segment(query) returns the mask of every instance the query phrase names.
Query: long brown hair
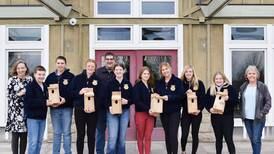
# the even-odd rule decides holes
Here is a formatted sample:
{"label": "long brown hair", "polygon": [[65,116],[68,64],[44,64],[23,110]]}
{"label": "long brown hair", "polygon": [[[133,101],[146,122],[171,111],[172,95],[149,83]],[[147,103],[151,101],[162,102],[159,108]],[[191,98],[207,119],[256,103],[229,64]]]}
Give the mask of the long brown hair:
{"label": "long brown hair", "polygon": [[143,66],[140,70],[138,75],[138,79],[137,79],[136,83],[141,81],[142,80],[142,76],[143,72],[147,70],[150,74],[149,80],[147,81],[149,86],[155,87],[153,86],[155,86],[155,82],[153,74],[150,68],[146,66]]}
{"label": "long brown hair", "polygon": [[185,76],[185,72],[189,69],[191,69],[193,73],[193,75],[191,79],[191,85],[193,88],[193,90],[198,90],[199,86],[198,78],[196,74],[196,72],[193,66],[191,65],[185,65],[184,69],[181,75],[181,80],[186,81],[187,81],[186,77]]}
{"label": "long brown hair", "polygon": [[19,60],[15,62],[12,67],[10,73],[11,76],[17,76],[18,75],[17,72],[17,66],[20,64],[24,64],[27,70],[26,69],[26,74],[24,75],[29,75],[29,69],[26,63],[26,62],[23,61],[23,60]]}
{"label": "long brown hair", "polygon": [[212,83],[210,87],[210,95],[212,96],[216,95],[217,92],[216,91],[215,79],[217,75],[221,75],[224,81],[224,86],[226,84],[230,84],[229,80],[228,79],[224,73],[219,71],[214,74],[212,79]]}

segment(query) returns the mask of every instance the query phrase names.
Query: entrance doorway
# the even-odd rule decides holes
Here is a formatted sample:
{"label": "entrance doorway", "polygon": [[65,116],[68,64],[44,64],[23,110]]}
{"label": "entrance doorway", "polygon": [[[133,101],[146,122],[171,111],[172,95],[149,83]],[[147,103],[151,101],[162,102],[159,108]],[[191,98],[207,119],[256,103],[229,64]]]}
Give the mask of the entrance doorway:
{"label": "entrance doorway", "polygon": [[[172,65],[173,69],[172,70],[174,74],[177,74],[177,50],[96,50],[95,53],[96,63],[97,61],[98,66],[103,66],[104,58],[104,56],[106,52],[110,52],[114,53],[116,57],[116,61],[119,63],[123,63],[125,65],[126,69],[125,77],[127,77],[134,86],[134,84],[137,78],[139,71],[140,70],[142,66],[147,66],[151,69],[156,80],[159,80],[160,78],[159,66],[161,62],[168,62]],[[132,105],[130,111],[130,121],[128,126],[127,135],[127,140],[136,140],[136,129],[134,117],[135,113],[134,105]],[[152,140],[164,140],[164,134],[161,122],[160,123],[160,118],[157,118],[153,132],[152,136]]]}

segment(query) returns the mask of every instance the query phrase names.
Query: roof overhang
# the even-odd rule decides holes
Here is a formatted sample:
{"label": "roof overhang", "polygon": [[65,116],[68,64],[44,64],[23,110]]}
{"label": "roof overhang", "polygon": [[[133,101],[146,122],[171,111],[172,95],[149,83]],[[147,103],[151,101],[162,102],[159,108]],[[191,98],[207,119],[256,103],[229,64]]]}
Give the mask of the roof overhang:
{"label": "roof overhang", "polygon": [[70,12],[71,12],[72,8],[72,6],[68,6],[64,4],[64,3],[59,0],[40,0],[44,5],[56,13],[63,17],[68,17]]}
{"label": "roof overhang", "polygon": [[215,17],[274,17],[274,5],[228,5],[212,16]]}
{"label": "roof overhang", "polygon": [[203,13],[205,17],[209,17],[211,16],[218,11],[223,7],[224,7],[224,5],[228,3],[231,0],[212,0],[209,4],[205,6],[203,5],[200,6]]}
{"label": "roof overhang", "polygon": [[0,18],[6,19],[21,18],[47,18],[51,19],[53,18],[55,20],[59,20],[59,16],[47,8],[43,6],[0,6]]}

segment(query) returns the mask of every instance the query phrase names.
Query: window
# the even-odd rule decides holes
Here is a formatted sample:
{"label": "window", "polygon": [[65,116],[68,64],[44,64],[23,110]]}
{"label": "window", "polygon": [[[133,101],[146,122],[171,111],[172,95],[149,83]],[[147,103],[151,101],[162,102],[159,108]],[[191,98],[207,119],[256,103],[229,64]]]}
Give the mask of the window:
{"label": "window", "polygon": [[[240,87],[246,80],[244,75],[245,73],[246,68],[250,65],[255,65],[258,69],[260,73],[260,81],[264,82],[265,75],[264,70],[265,66],[265,55],[264,51],[258,51],[243,50],[239,51],[232,51],[232,60],[231,64],[232,72],[232,84],[234,88],[239,89],[240,89]],[[235,112],[235,117],[240,118],[241,112],[239,106],[237,106]]]}
{"label": "window", "polygon": [[175,40],[175,27],[143,27],[142,30],[142,40]]}
{"label": "window", "polygon": [[97,14],[100,15],[130,15],[131,13],[131,2],[130,0],[126,1],[113,0],[107,1],[98,0],[97,5]]}
{"label": "window", "polygon": [[178,0],[94,0],[94,13],[96,17],[113,17],[117,18],[130,17],[142,17],[146,18],[155,17],[161,18],[162,17],[170,17],[172,18],[177,17],[178,13]]}
{"label": "window", "polygon": [[111,41],[116,40],[124,41],[131,40],[131,28],[127,27],[101,27],[97,28],[97,40],[100,41],[98,40],[103,40],[107,41],[107,40]]}
{"label": "window", "polygon": [[264,27],[232,27],[231,30],[231,40],[265,40],[264,29]]}
{"label": "window", "polygon": [[8,41],[41,41],[41,28],[8,28]]}
{"label": "window", "polygon": [[175,14],[175,2],[173,1],[143,1],[142,4],[142,14],[145,15],[157,15],[155,14],[164,15],[171,15]]}

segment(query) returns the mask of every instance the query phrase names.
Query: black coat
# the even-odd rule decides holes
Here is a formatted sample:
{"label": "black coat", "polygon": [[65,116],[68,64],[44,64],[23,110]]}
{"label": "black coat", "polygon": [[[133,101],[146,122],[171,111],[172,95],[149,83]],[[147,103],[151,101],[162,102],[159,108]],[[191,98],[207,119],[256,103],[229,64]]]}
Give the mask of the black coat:
{"label": "black coat", "polygon": [[[229,99],[225,102],[225,107],[223,115],[232,115],[233,117],[234,113],[234,108],[235,106],[238,102],[238,98],[237,91],[230,85],[227,84],[223,86],[220,91],[223,92],[225,88],[226,90],[227,88],[228,94]],[[212,96],[211,94],[210,96],[210,87],[207,91],[206,97],[205,100],[205,106],[208,111],[213,107],[216,95]]]}
{"label": "black coat", "polygon": [[72,97],[73,97],[74,107],[76,107],[84,109],[84,95],[80,95],[79,93],[82,88],[93,88],[95,105],[95,110],[97,111],[98,106],[99,92],[100,81],[96,75],[94,74],[88,78],[87,77],[86,70],[85,70],[80,74],[79,74],[73,79],[71,84],[70,85],[70,89]]}
{"label": "black coat", "polygon": [[56,73],[57,72],[51,72],[53,73],[49,74],[45,81],[46,85],[49,86],[51,84],[58,84],[59,86],[59,92],[61,97],[65,98],[66,102],[63,104],[55,108],[62,108],[69,107],[73,107],[72,97],[71,97],[69,89],[69,84],[70,86],[72,79],[73,81],[74,75],[68,70],[70,69],[66,69],[62,74],[58,76]]}
{"label": "black coat", "polygon": [[112,92],[117,91],[121,91],[122,98],[128,100],[128,104],[122,105],[122,109],[128,109],[132,103],[132,92],[133,88],[129,80],[128,80],[124,78],[120,84],[116,79],[112,79],[108,84],[106,91],[106,106],[108,110],[111,105],[111,102]]}
{"label": "black coat", "polygon": [[24,99],[24,109],[26,117],[26,118],[35,119],[42,119],[42,120],[46,119],[47,111],[47,107],[46,102],[48,98],[48,92],[47,87],[44,83],[43,86],[43,91],[42,89],[38,83],[37,84],[36,80],[33,80],[26,88],[26,93]]}
{"label": "black coat", "polygon": [[182,104],[183,92],[183,88],[182,81],[177,77],[173,75],[172,76],[168,83],[165,83],[165,79],[163,78],[157,82],[156,87],[156,92],[161,96],[167,95],[168,97],[168,101],[164,101],[163,106],[163,113],[167,113],[180,112]]}
{"label": "black coat", "polygon": [[133,101],[135,104],[135,111],[138,112],[148,112],[150,108],[151,99],[151,95],[153,91],[152,90],[151,86],[146,87],[146,86],[142,81],[138,81],[135,85],[133,89]]}

